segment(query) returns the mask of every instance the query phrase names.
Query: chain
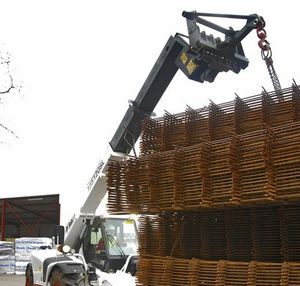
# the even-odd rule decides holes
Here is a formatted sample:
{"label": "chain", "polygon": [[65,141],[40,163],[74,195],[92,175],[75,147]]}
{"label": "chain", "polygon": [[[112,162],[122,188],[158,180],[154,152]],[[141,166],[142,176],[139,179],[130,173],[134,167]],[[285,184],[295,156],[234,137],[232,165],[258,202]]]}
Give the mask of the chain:
{"label": "chain", "polygon": [[280,89],[281,91],[281,86],[277,75],[273,65],[272,52],[270,45],[270,43],[266,40],[267,34],[264,28],[265,24],[265,22],[259,21],[257,24],[256,29],[257,35],[259,39],[258,44],[261,49],[261,54],[262,58],[265,62],[275,91],[279,94]]}

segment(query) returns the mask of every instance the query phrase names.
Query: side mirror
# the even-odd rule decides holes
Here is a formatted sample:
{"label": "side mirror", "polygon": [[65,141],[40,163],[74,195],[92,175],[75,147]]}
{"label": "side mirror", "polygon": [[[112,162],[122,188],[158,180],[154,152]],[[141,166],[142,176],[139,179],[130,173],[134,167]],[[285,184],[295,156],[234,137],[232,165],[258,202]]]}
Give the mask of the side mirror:
{"label": "side mirror", "polygon": [[55,244],[58,245],[63,244],[64,242],[64,238],[65,230],[64,226],[60,225],[56,225],[55,230]]}

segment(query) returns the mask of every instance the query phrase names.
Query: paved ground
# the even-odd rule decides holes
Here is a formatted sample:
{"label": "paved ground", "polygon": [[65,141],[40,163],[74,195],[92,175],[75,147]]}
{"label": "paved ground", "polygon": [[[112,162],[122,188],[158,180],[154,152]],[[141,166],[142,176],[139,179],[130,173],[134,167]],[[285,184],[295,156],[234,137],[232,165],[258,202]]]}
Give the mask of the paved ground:
{"label": "paved ground", "polygon": [[24,286],[25,284],[25,276],[23,275],[14,275],[0,274],[0,286]]}

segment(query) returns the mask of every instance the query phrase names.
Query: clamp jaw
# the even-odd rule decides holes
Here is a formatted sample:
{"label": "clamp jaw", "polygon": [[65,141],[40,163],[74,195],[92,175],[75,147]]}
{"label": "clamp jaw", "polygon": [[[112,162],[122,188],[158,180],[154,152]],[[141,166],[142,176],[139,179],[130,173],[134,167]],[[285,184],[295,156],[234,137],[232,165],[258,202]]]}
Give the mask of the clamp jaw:
{"label": "clamp jaw", "polygon": [[[185,74],[189,78],[196,81],[202,82],[207,81],[212,83],[219,72],[232,70],[233,72],[238,73],[247,67],[249,62],[244,53],[241,42],[249,33],[259,25],[264,25],[264,19],[256,14],[254,14],[247,16],[241,15],[219,14],[191,12],[183,11],[182,16],[186,18],[188,31],[189,46],[183,49],[176,62],[177,65]],[[241,30],[236,31],[231,28],[227,29],[213,23],[200,17],[200,16],[209,17],[229,18],[238,19],[243,19],[248,20]],[[200,31],[198,24],[204,25],[225,35],[224,41],[217,37],[216,38],[212,35],[207,35],[205,31]]]}

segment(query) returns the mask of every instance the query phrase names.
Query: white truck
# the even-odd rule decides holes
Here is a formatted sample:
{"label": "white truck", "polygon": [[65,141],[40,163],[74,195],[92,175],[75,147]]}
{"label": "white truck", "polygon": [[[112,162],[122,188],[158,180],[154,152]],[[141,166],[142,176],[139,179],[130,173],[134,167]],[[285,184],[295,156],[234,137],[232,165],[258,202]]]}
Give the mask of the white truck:
{"label": "white truck", "polygon": [[33,251],[31,255],[31,262],[27,265],[26,274],[26,286],[39,285],[49,285],[53,286],[68,285],[77,285],[81,286],[86,285],[135,285],[135,278],[137,259],[137,246],[138,248],[136,217],[123,215],[112,216],[104,213],[103,215],[95,215],[98,207],[105,198],[106,190],[105,175],[106,165],[109,159],[123,159],[124,155],[113,154],[113,151],[104,165],[102,161],[97,168],[93,177],[89,184],[89,191],[88,196],[78,215],[74,215],[66,227],[57,226],[55,241],[53,245],[37,251]]}
{"label": "white truck", "polygon": [[[26,271],[26,286],[56,286],[75,285],[80,286],[87,285],[126,286],[135,285],[135,274],[137,270],[137,243],[138,239],[136,222],[134,218],[121,216],[96,216],[96,210],[107,194],[106,179],[106,170],[110,160],[125,160],[130,152],[134,150],[134,146],[140,135],[142,122],[146,116],[150,116],[174,76],[179,68],[189,79],[201,82],[213,82],[218,73],[230,70],[237,73],[248,66],[248,61],[244,54],[241,42],[253,29],[264,26],[263,18],[255,14],[247,16],[190,12],[183,11],[182,15],[187,19],[188,35],[177,34],[169,38],[136,98],[129,106],[110,143],[111,151],[108,156],[98,167],[90,186],[88,195],[79,212],[67,226],[66,231],[61,227],[57,227],[57,240],[51,249],[43,249],[33,252]],[[222,17],[246,20],[246,24],[241,30],[235,31],[231,28],[225,29],[199,16]],[[226,35],[224,41],[200,30],[199,23]]]}

